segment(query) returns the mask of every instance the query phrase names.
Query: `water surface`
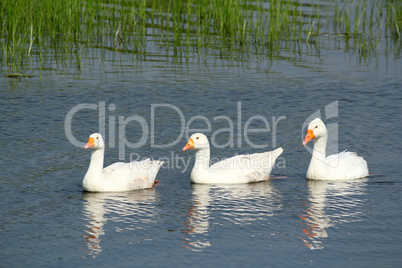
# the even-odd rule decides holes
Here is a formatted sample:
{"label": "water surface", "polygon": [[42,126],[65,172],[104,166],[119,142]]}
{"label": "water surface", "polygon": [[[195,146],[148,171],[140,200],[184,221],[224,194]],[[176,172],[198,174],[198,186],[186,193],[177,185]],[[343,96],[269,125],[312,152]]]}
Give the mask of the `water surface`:
{"label": "water surface", "polygon": [[[119,59],[103,68],[84,60],[81,72],[59,68],[44,71],[33,78],[16,79],[0,78],[0,192],[1,266],[8,267],[30,266],[35,267],[108,266],[238,266],[323,266],[398,267],[401,262],[401,182],[400,155],[402,110],[402,65],[399,59],[381,55],[363,62],[358,56],[344,51],[334,44],[323,50],[306,50],[300,55],[275,59],[251,57],[241,62],[210,55],[204,66],[194,62],[183,65],[164,60],[134,62],[117,53]],[[224,132],[215,135],[217,145],[234,144],[225,148],[211,147],[211,157],[224,158],[237,154],[258,152],[283,146],[282,166],[274,168],[270,181],[247,185],[190,185],[190,174],[194,159],[193,152],[181,152],[187,138],[183,134],[183,119],[173,105],[184,117],[185,129],[201,129],[210,137],[218,130],[231,127],[227,120],[219,120],[218,116],[227,116],[233,123],[233,140]],[[105,165],[132,157],[162,158],[166,162],[158,175],[159,184],[153,189],[124,193],[83,193],[81,183],[89,163],[89,152],[72,144],[65,134],[65,118],[71,109],[82,103],[97,105],[95,109],[83,109],[74,115],[70,129],[78,141],[85,142],[90,134],[105,129],[106,150]],[[337,149],[355,151],[367,160],[371,174],[367,179],[348,182],[306,182],[305,175],[311,155],[301,146],[304,121],[319,110],[327,123],[339,125]],[[264,148],[256,148],[244,138],[244,126],[253,115],[267,118],[269,132],[249,133],[249,141],[255,145],[268,145]],[[124,137],[132,143],[139,142],[147,130],[138,121],[119,125],[119,117],[126,119],[133,115],[143,117],[149,132],[142,146],[121,151],[118,147]],[[324,107],[337,101],[338,116],[328,118]],[[202,116],[212,124],[210,132],[204,120],[195,120],[187,126],[193,116]],[[104,125],[99,126],[99,108],[105,106]],[[263,121],[254,120],[252,127],[264,128]]]}

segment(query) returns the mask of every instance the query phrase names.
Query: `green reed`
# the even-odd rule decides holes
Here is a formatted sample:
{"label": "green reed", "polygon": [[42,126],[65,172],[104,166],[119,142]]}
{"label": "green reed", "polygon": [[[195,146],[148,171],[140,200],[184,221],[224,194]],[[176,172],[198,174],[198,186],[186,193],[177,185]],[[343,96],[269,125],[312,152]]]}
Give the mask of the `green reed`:
{"label": "green reed", "polygon": [[386,17],[387,19],[386,24],[389,30],[386,32],[390,32],[392,38],[396,38],[397,39],[401,38],[402,30],[402,5],[396,6],[398,5],[392,4],[387,7],[386,12]]}
{"label": "green reed", "polygon": [[33,1],[27,0],[6,0],[0,2],[0,9],[3,13],[0,17],[1,28],[0,61],[3,66],[11,65],[16,70],[24,69],[36,58],[40,69],[46,64],[58,60],[63,65],[73,65],[78,69],[82,68],[82,58],[94,49],[104,51],[117,51],[134,55],[136,59],[144,60],[150,52],[148,46],[152,42],[168,55],[188,59],[191,55],[204,59],[212,51],[264,51],[271,55],[278,54],[288,41],[302,43],[315,43],[325,36],[337,36],[344,39],[345,47],[356,50],[363,56],[377,52],[382,39],[389,44],[394,44],[400,51],[401,19],[401,2],[389,0],[376,1],[370,0],[344,2],[335,0],[332,13],[323,13],[319,2],[308,6],[296,0],[139,0],[92,0],[85,2],[78,0]]}

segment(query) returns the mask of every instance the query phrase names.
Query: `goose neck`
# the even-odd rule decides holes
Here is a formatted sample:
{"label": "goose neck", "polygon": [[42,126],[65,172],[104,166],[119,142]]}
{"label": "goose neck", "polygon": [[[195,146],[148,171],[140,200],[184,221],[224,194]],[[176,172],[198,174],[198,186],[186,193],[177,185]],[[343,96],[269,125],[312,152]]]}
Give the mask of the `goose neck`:
{"label": "goose neck", "polygon": [[320,160],[324,160],[326,157],[326,156],[327,137],[323,136],[319,138],[315,140],[314,139],[313,157]]}
{"label": "goose neck", "polygon": [[91,156],[90,164],[88,170],[88,171],[95,172],[99,172],[101,173],[103,169],[104,157],[104,149],[100,149],[92,151]]}
{"label": "goose neck", "polygon": [[204,148],[197,151],[196,150],[195,159],[195,163],[194,168],[200,169],[204,169],[209,168],[210,160],[210,149],[208,148]]}

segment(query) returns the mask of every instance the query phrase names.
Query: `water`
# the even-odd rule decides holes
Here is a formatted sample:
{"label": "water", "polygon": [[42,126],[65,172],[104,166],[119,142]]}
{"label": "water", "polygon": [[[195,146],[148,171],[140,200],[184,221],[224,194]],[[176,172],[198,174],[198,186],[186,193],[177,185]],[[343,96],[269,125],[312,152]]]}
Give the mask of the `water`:
{"label": "water", "polygon": [[[402,119],[402,64],[400,60],[379,55],[362,63],[357,56],[340,50],[334,45],[320,51],[271,60],[264,58],[238,62],[210,56],[206,66],[191,62],[184,66],[161,60],[139,62],[125,61],[124,53],[106,69],[84,61],[81,73],[62,67],[43,71],[42,77],[16,80],[2,77],[0,95],[0,192],[1,221],[0,264],[5,267],[135,266],[257,266],[398,267],[402,261],[401,252],[402,219],[401,202],[402,179],[400,145],[402,141],[400,123]],[[93,104],[95,108],[79,110],[73,117],[71,131],[77,141],[85,143],[90,133],[105,129],[107,146],[104,164],[141,157],[162,158],[166,163],[158,175],[159,184],[153,189],[124,193],[83,193],[81,183],[89,162],[89,152],[72,144],[65,133],[65,118],[72,109],[83,103]],[[194,159],[194,153],[181,151],[186,142],[186,129],[201,129],[211,138],[215,134],[215,145],[211,149],[211,157],[224,158],[237,154],[258,152],[282,146],[284,151],[270,181],[247,185],[190,185],[190,174]],[[367,179],[349,182],[306,182],[305,175],[311,155],[301,146],[304,120],[319,110],[327,123],[338,127],[338,149],[356,151],[367,160],[371,174]],[[269,129],[265,132],[248,132],[248,140],[244,135],[246,122],[254,116],[260,116],[250,122],[248,128]],[[332,104],[338,107],[336,116],[328,118],[325,107]],[[121,147],[125,138],[131,143],[142,143],[138,148]],[[134,114],[138,120],[124,122]],[[98,114],[105,109],[104,119]]]}

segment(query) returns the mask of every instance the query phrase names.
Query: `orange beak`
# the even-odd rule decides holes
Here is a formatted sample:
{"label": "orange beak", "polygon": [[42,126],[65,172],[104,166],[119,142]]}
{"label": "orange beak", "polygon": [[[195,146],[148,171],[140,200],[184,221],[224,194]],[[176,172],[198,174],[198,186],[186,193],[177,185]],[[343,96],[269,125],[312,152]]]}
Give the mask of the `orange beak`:
{"label": "orange beak", "polygon": [[308,129],[307,132],[306,136],[305,137],[303,142],[303,146],[304,146],[313,139],[315,138],[315,135],[314,135],[312,130]]}
{"label": "orange beak", "polygon": [[88,142],[87,143],[84,147],[84,149],[93,148],[95,146],[94,142],[94,138],[89,138]]}
{"label": "orange beak", "polygon": [[184,148],[183,147],[183,151],[190,150],[190,149],[194,149],[194,143],[193,139],[190,138],[188,141],[188,142]]}

